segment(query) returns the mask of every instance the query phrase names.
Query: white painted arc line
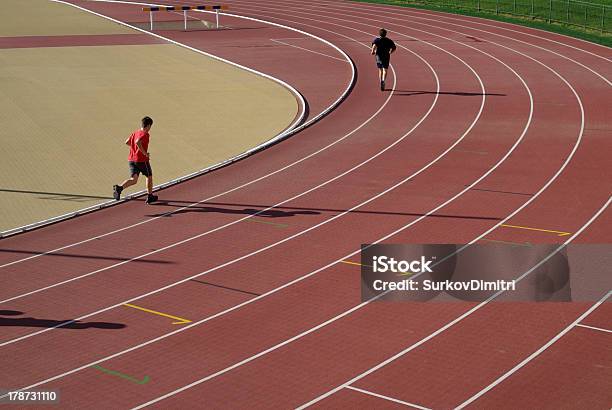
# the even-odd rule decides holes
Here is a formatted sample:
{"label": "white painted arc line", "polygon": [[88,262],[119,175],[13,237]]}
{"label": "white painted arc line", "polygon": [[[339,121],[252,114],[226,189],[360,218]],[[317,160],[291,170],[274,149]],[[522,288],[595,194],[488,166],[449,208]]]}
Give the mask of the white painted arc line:
{"label": "white painted arc line", "polygon": [[[362,166],[383,153],[401,141],[407,135],[405,135],[390,146],[381,151],[376,155],[343,173],[313,188],[258,212],[194,236],[175,243],[133,258],[75,277],[32,291],[28,292],[0,301],[0,304],[15,300],[24,297],[78,280],[106,270],[114,268],[128,263],[166,250],[179,245],[215,232],[248,219],[256,216],[268,210],[298,198],[328,184]],[[389,102],[393,94],[393,90],[383,104],[373,115],[355,129],[344,136],[318,151],[292,164],[300,162],[321,151],[347,138],[365,126],[381,112]],[[437,90],[439,93],[439,80],[435,71],[428,62],[416,53],[408,50],[424,62],[432,72],[436,80]],[[428,111],[410,132],[414,131],[430,113],[436,104],[439,96],[436,94],[434,101]],[[55,328],[55,327],[32,333],[32,335],[42,333]],[[395,72],[393,66],[391,66],[394,76],[394,89],[396,80]],[[171,214],[177,211],[175,210],[163,215]],[[4,345],[0,343],[0,347]]]}
{"label": "white painted arc line", "polygon": [[[142,407],[164,399],[179,392],[187,389],[225,373],[266,354],[298,339],[323,327],[332,322],[341,318],[364,306],[375,298],[369,300],[313,328],[294,337],[242,361],[224,369],[212,375],[208,376],[180,389],[162,396],[139,407]],[[531,120],[531,113],[530,118],[518,141],[506,156],[510,154],[524,136]],[[530,96],[530,112],[533,113],[533,101],[530,90],[522,78],[521,79]],[[358,250],[321,269],[324,269],[332,265],[350,257],[359,252]],[[374,243],[379,242],[388,238],[398,232],[413,224],[411,223]],[[517,77],[521,78],[517,73],[504,63],[498,60],[512,71]],[[497,167],[503,160],[502,159],[493,169]],[[480,178],[484,178],[491,170]],[[468,186],[467,191],[472,187]],[[483,94],[487,93],[483,89]],[[433,209],[432,213],[436,211]],[[475,239],[474,242],[479,239]]]}
{"label": "white painted arc line", "polygon": [[[351,78],[342,94],[328,107],[319,114],[302,124],[297,126],[303,119],[305,115],[305,102],[302,95],[293,87],[279,79],[210,54],[166,38],[162,36],[138,28],[103,15],[61,0],[49,0],[59,3],[65,4],[99,16],[177,45],[246,70],[270,79],[291,90],[301,104],[301,116],[295,120],[294,125],[289,126],[285,131],[265,142],[234,157],[203,169],[167,182],[155,187],[154,190],[167,187],[186,180],[209,172],[239,160],[292,134],[313,124],[336,107],[346,98],[353,86],[356,78],[356,70],[354,64],[345,52],[332,43],[309,33],[276,23],[268,22],[263,20],[249,19],[283,28],[303,34],[329,45],[345,57],[351,68]],[[42,221],[5,231],[0,233],[0,239],[46,225],[67,219],[110,206],[115,205],[117,201],[110,201]],[[136,224],[68,245],[39,254],[1,265],[0,268],[19,263],[88,242],[106,236],[129,229],[136,226],[159,219],[154,217]],[[257,179],[215,196],[215,198],[259,181]],[[143,195],[145,191],[140,191],[125,197],[123,201]],[[171,214],[211,199],[209,198],[171,212]],[[274,174],[274,172],[260,178],[267,177]]]}
{"label": "white painted arc line", "polygon": [[[521,207],[503,221],[498,224],[499,225],[503,223],[508,219],[517,213],[526,206],[530,203],[546,189],[560,174],[567,165],[572,158],[578,147],[582,138],[582,134],[584,129],[584,111],[581,100],[576,92],[566,79],[564,78],[554,70],[537,60],[531,57],[505,46],[499,45],[524,56],[542,65],[551,71],[561,79],[571,89],[575,96],[579,104],[581,111],[581,128],[579,136],[574,148],[568,157],[563,165],[559,170],[539,192],[532,198],[528,201]],[[494,230],[497,226],[493,228]],[[460,251],[466,247],[459,250]]]}
{"label": "white painted arc line", "polygon": [[[344,259],[353,255],[354,255],[360,251],[358,250],[345,257],[342,258],[304,276],[286,284],[267,293],[244,303],[233,307],[225,311],[202,320],[194,324],[194,326],[212,319],[234,310],[285,288],[330,267]],[[30,386],[26,388],[31,388],[59,378],[78,371],[88,366],[102,362],[137,349],[139,348],[175,334],[177,331],[171,333],[149,341],[139,346],[136,346],[113,355],[113,356],[102,359],[89,365],[78,368],[71,371],[39,383],[34,386]],[[514,70],[506,64],[497,59],[492,56],[490,56],[505,66],[517,76],[522,81],[530,96],[530,117],[520,138],[522,139],[530,123],[533,110],[533,100],[530,91],[526,84]],[[428,214],[388,235],[380,239],[378,242],[382,241],[410,226],[429,215]],[[431,211],[431,214],[446,204],[444,204],[439,207]],[[484,87],[481,82],[483,89],[483,94],[485,94]],[[469,185],[464,192],[471,188]],[[483,179],[488,173],[482,176]],[[445,151],[441,156],[445,155]],[[190,327],[186,327],[185,330]]]}
{"label": "white painted arc line", "polygon": [[[191,325],[177,330],[182,331],[194,326],[208,321],[253,302],[271,294],[275,293],[293,284],[303,280],[341,261],[343,259],[340,259],[326,266],[279,287],[268,292],[260,296],[228,309],[224,311],[202,320]],[[81,370],[84,368],[110,359],[147,345],[163,339],[177,333],[179,333],[175,331],[157,338],[149,341],[141,345],[125,350],[114,355],[100,360],[80,368],[74,369],[71,371],[54,377],[53,380],[57,379],[64,376]],[[486,94],[484,86],[478,75],[474,72],[480,82],[483,93],[483,98],[479,115],[474,120],[473,124],[464,134],[462,138],[468,133],[472,126],[476,123],[484,105],[484,94]],[[447,153],[457,144],[460,142],[461,139],[439,156],[438,159],[442,158]],[[420,170],[417,174],[433,164],[433,162],[426,167]],[[36,385],[39,385],[52,380],[46,380]],[[439,91],[439,81],[437,81],[437,87]],[[518,74],[509,68],[516,76]],[[380,241],[384,240],[386,238],[381,238]],[[436,75],[434,71],[432,67],[432,72]],[[529,106],[533,107],[532,102]],[[526,130],[528,127],[528,123],[525,128]],[[526,84],[523,81],[523,83],[526,88]],[[357,251],[350,255],[354,255]],[[389,237],[393,234],[386,236]],[[33,387],[32,385],[27,388]],[[410,178],[416,175],[414,174]],[[431,211],[435,213],[435,210]],[[461,60],[457,57],[461,61]]]}
{"label": "white painted arc line", "polygon": [[[333,48],[346,58],[350,62],[352,71],[352,79],[348,84],[343,94],[328,109],[314,117],[307,122],[291,130],[290,133],[292,134],[312,124],[325,115],[341,102],[350,91],[353,85],[356,74],[355,67],[349,56],[340,48],[331,42],[313,34],[301,30],[296,28],[269,21],[252,17],[233,14],[226,11],[222,11],[221,14],[225,16],[233,17],[257,22],[271,25],[287,29],[316,39],[328,45]],[[139,5],[157,7],[164,7],[164,5],[151,3],[119,0],[89,0],[95,2]],[[191,10],[194,12],[210,14],[217,14],[213,11],[199,10]],[[143,30],[139,30],[154,35],[156,34]],[[220,58],[211,54],[211,57],[220,59]],[[53,1],[62,1],[60,0],[50,0]]]}
{"label": "white painted arc line", "polygon": [[[279,140],[284,138],[300,129],[299,124],[304,120],[306,113],[305,109],[306,105],[304,98],[294,87],[283,81],[275,77],[197,49],[176,41],[131,25],[71,3],[61,0],[50,0],[50,1],[70,6],[109,20],[119,24],[144,33],[192,51],[231,65],[273,81],[290,90],[297,100],[300,109],[293,123],[276,136],[261,144],[231,158],[206,168],[161,184],[154,187],[155,191],[175,184],[196,175],[200,175],[208,171],[216,169],[221,166],[234,162],[252,153],[270,145]],[[91,206],[80,210],[69,212],[69,213],[8,230],[0,233],[0,238],[6,237],[76,216],[95,210],[111,206],[116,205],[118,201],[112,200],[107,202]],[[146,191],[140,191],[124,197],[122,201],[137,197]]]}
{"label": "white painted arc line", "polygon": [[[491,32],[481,29],[454,23],[447,24],[464,28],[489,34],[521,43],[539,49],[546,51],[572,62],[580,66],[589,71],[601,79],[612,87],[612,82],[595,70],[563,54],[547,48],[533,44],[511,37],[496,33]],[[421,23],[415,20],[414,23],[427,26],[431,26],[432,24],[441,22],[431,17],[431,14],[424,13],[414,10],[407,10],[404,8],[401,16],[424,20],[431,23]],[[373,6],[365,5],[357,10],[348,6],[342,6],[341,4],[319,1],[315,3],[310,2],[309,5],[318,4],[333,4],[334,7],[347,9],[350,14],[357,17],[364,13],[362,10],[372,9]],[[399,15],[378,8],[379,16],[400,22],[406,23],[406,21],[396,16]],[[437,28],[453,32],[445,26],[436,26]],[[604,56],[594,55],[609,61]],[[383,21],[381,20],[373,20],[370,17],[370,21]],[[402,25],[399,23],[389,23],[391,24]],[[307,7],[300,7],[301,11]],[[293,4],[291,1],[284,4]],[[580,49],[590,54],[590,52]],[[460,34],[466,35],[465,32]]]}
{"label": "white painted arc line", "polygon": [[302,47],[294,45],[278,40],[274,39],[270,39],[271,41],[282,44],[286,46],[287,46],[299,49],[315,54],[323,56],[346,63],[346,61],[337,57],[336,57],[323,53],[312,50]]}
{"label": "white painted arc line", "polygon": [[[578,95],[565,78],[549,67],[537,60],[531,57],[505,46],[495,43],[498,45],[525,56],[542,65],[550,70],[565,82],[575,95],[579,103],[581,110],[581,128],[578,140],[570,154],[558,172],[529,200],[515,211],[508,217],[494,226],[495,227],[488,231],[481,237],[485,236],[500,225],[504,223],[538,197],[560,174],[571,160],[579,145],[581,140],[584,127],[584,110],[580,99]],[[467,314],[462,316],[435,332],[427,338],[423,339],[419,343],[412,346],[407,350],[401,352],[400,356],[394,356],[390,361],[386,361],[381,365],[377,366],[362,374],[341,386],[336,388],[299,408],[304,408],[332,394],[340,388],[346,385],[351,384],[368,374],[392,361],[438,334],[447,328],[453,325],[480,307],[485,305],[480,304],[474,309],[470,310]],[[467,245],[457,252],[461,252]],[[570,238],[575,238],[575,234]]]}
{"label": "white painted arc line", "polygon": [[[64,323],[0,343],[0,347],[35,336],[84,318],[100,313],[118,306],[159,292],[178,285],[194,278],[229,265],[283,243],[332,221],[342,216],[351,211],[351,210],[344,212],[310,228],[276,243],[213,268],[164,287],[113,306],[103,309]],[[273,206],[274,207],[278,206],[307,194],[319,188],[336,180],[369,162],[382,154],[400,142],[417,128],[429,115],[435,106],[438,100],[438,95],[437,93],[429,109],[417,123],[413,128],[393,143],[375,155],[341,174],[319,185],[280,203]],[[107,267],[102,269],[43,288],[11,299],[12,300],[35,293],[73,281],[110,268]],[[355,132],[360,128],[364,126],[382,110],[388,103],[393,93],[390,93],[386,101],[373,116],[372,116],[358,128],[352,131],[347,136]],[[205,233],[210,233],[254,216],[271,208],[269,208],[214,229]],[[432,72],[436,80],[436,88],[439,93],[440,87],[439,80],[435,71],[428,62],[417,54],[413,53],[425,63]],[[168,246],[140,256],[143,257],[168,249]],[[472,126],[476,123],[484,106],[484,94],[479,114],[475,118]],[[195,237],[181,241],[177,245],[204,235],[205,234],[201,234]],[[130,262],[124,261],[110,267],[114,267]],[[394,86],[395,88],[396,76],[394,70]],[[420,171],[422,171],[434,163],[431,163]],[[379,195],[369,200],[374,200]],[[362,206],[363,203],[357,206]]]}
{"label": "white painted arc line", "polygon": [[[299,410],[305,409],[331,395],[345,387],[354,383],[360,380],[422,345],[472,314],[505,292],[506,291],[499,291],[484,301],[453,320],[419,341],[406,348],[382,362],[335,388],[296,408]],[[610,197],[606,203],[574,234],[555,250],[529,270],[515,280],[519,282],[557,253],[585,230],[610,204],[612,197]]]}
{"label": "white painted arc line", "polygon": [[[161,216],[150,219],[100,235],[68,245],[15,261],[1,265],[0,268],[2,268],[46,255],[85,243],[89,242],[93,240],[107,236],[130,229],[137,226],[148,223],[168,215],[219,197],[260,181],[275,174],[285,170],[319,153],[341,141],[342,138],[303,158],[275,171],[224,192],[170,212],[165,213]],[[352,78],[344,93],[348,93],[355,79],[355,69],[354,65],[346,53],[334,45],[329,43],[342,54],[346,56],[347,60],[351,65],[352,74]],[[319,38],[302,31],[294,29],[290,27],[285,28],[303,33],[309,35],[315,39]],[[284,27],[277,23],[265,22],[269,24]],[[182,178],[187,178],[197,174],[195,173]],[[134,4],[136,3],[120,2],[128,4]],[[137,193],[129,197],[137,196]],[[331,109],[333,105],[329,107]]]}
{"label": "white painted arc line", "polygon": [[[189,241],[217,231],[231,225],[255,216],[272,208],[281,205],[286,202],[297,198],[305,193],[302,194],[263,210],[255,214],[243,218],[239,220],[201,234],[176,243],[172,245],[164,247],[140,256],[101,269],[60,282],[32,291],[7,299],[0,301],[0,303],[5,303],[14,300],[56,287],[73,281],[78,280],[103,271],[128,263],[134,260],[137,260],[168,249],[174,246],[182,244]],[[406,49],[424,62],[435,75],[437,84],[437,90],[439,93],[439,81],[433,69],[429,63],[416,53],[410,50]],[[454,55],[439,47],[432,44],[430,46],[437,48],[451,55],[456,58],[468,67],[475,75],[478,79],[478,76],[474,70],[462,60]],[[375,115],[379,113],[388,102],[391,97],[391,94],[385,102],[385,104],[369,119],[358,128],[360,128],[369,122]],[[481,114],[484,103],[484,98],[478,116],[470,127],[470,129],[474,126],[477,119]],[[103,0],[106,2],[110,1],[114,3],[124,3],[126,2],[119,1]],[[32,334],[42,333],[53,328],[49,328]],[[341,140],[351,135],[355,130],[354,131],[344,136]],[[340,34],[340,36],[345,37],[350,40],[355,41],[355,40]],[[481,84],[481,89],[484,90],[481,79],[478,80]],[[339,34],[328,30],[322,29],[320,30],[328,31],[334,34]],[[168,213],[169,214],[176,212],[176,210]],[[435,101],[437,101],[438,95],[436,95]],[[406,47],[400,45],[401,49]],[[273,25],[277,23],[269,23]],[[315,27],[311,26],[306,24],[306,26]],[[393,66],[390,67],[393,71]],[[128,4],[134,4],[133,2]],[[252,20],[258,20],[257,18]],[[325,185],[323,184],[318,187]],[[293,23],[297,23],[292,21],[291,21]],[[360,30],[352,29],[358,31]],[[426,42],[424,43],[430,44]]]}
{"label": "white painted arc line", "polygon": [[358,388],[351,386],[346,386],[347,389],[350,389],[364,394],[369,395],[386,400],[414,408],[421,410],[431,410],[431,409],[411,403],[387,396],[379,394],[366,390]]}
{"label": "white painted arc line", "polygon": [[578,324],[575,326],[580,327],[587,328],[593,330],[610,333],[612,333],[612,330],[602,328],[598,327],[590,326],[582,324]]}
{"label": "white painted arc line", "polygon": [[[503,30],[541,39],[583,52],[607,61],[612,61],[612,59],[603,56],[578,47],[573,46],[559,41],[514,29],[503,26],[497,26],[490,24],[490,20],[488,19],[475,16],[470,16],[474,19],[480,20],[478,21],[472,21],[467,18],[459,18],[455,15],[450,13],[440,12],[440,14],[444,14],[444,17],[450,20],[454,20],[458,21],[496,28]],[[571,40],[574,40],[597,46],[609,51],[607,47],[602,45],[584,40],[579,38],[567,36],[563,34],[556,33],[531,27],[524,27],[533,30],[539,31],[549,35],[557,35],[565,37]],[[488,23],[483,23],[482,21],[486,21]],[[421,14],[428,14],[426,13],[418,13]],[[504,23],[510,25],[511,23]],[[498,22],[503,24],[504,22]]]}
{"label": "white painted arc line", "polygon": [[[324,186],[349,173],[376,157],[372,157],[352,169],[310,189],[274,205],[254,213],[196,235],[171,244],[155,250],[112,265],[107,266],[72,278],[6,299],[0,301],[0,304],[5,303],[28,296],[59,286],[126,264],[158,253],[213,233],[254,217],[271,209],[282,205],[298,198]],[[385,108],[394,93],[390,93],[385,101],[371,117],[352,131],[327,146],[297,162],[305,160],[323,150],[347,138],[365,126],[372,120]],[[177,211],[175,210],[162,215],[166,215]],[[382,150],[377,156],[384,152]],[[279,170],[274,172],[281,172]]]}
{"label": "white painted arc line", "polygon": [[[585,117],[583,104],[578,94],[568,81],[555,70],[538,60],[530,56],[512,48],[495,42],[490,41],[488,42],[509,50],[537,63],[541,65],[550,71],[565,83],[574,95],[579,105],[581,118],[580,129],[577,141],[572,150],[560,168],[546,184],[526,202],[501,222],[495,225],[483,235],[483,237],[499,227],[510,219],[535,200],[539,195],[551,185],[565,169],[575,154],[582,140],[584,131]],[[507,66],[500,60],[492,56],[485,52],[467,44],[433,33],[422,30],[416,30],[418,31],[456,42],[465,46],[484,53],[499,62]],[[529,89],[523,81],[524,85],[527,87],[532,105],[532,110],[530,113],[530,120],[533,113],[533,100]],[[358,23],[350,21],[355,24],[366,25],[365,23]],[[459,252],[471,244],[471,243],[457,251]],[[414,38],[405,34],[401,34],[407,37]],[[329,17],[338,20],[343,20],[337,18]],[[299,13],[302,14],[312,14],[310,13]],[[333,23],[326,23],[330,24],[339,25]],[[310,20],[315,19],[303,18]],[[470,188],[475,185],[470,185]]]}
{"label": "white painted arc line", "polygon": [[[267,349],[219,371],[173,391],[134,408],[135,409],[140,409],[168,398],[228,372],[289,344],[299,339],[320,329],[337,320],[347,316],[371,302],[383,296],[389,292],[385,292],[370,299],[346,311],[341,314],[318,325],[308,330],[282,342]],[[408,349],[393,357],[389,362],[394,360],[407,352],[417,347],[471,314],[488,302],[504,292],[500,291],[487,301],[477,306],[436,332],[412,346]],[[538,267],[561,249],[564,246],[560,246],[546,258],[516,280],[520,281],[532,271]],[[349,386],[359,379],[354,379],[336,388],[333,392],[336,392]],[[303,406],[299,407],[300,410],[314,403],[325,397],[320,396],[316,401],[310,402]],[[334,393],[328,392],[327,397]],[[378,366],[375,370],[379,370]]]}
{"label": "white painted arc line", "polygon": [[[420,10],[387,4],[382,7],[377,6],[373,4],[367,4],[361,3],[358,8],[361,10],[371,10],[376,12],[402,16],[413,16],[416,14],[430,17],[434,21],[447,23],[447,20],[456,21],[466,24],[473,24],[502,30],[543,40],[567,47],[588,54],[606,61],[612,61],[612,59],[575,46],[548,38],[506,27],[505,25],[517,26],[510,23],[507,23],[503,26],[498,26],[491,24],[491,20],[474,16],[460,16],[439,11],[435,11],[439,16]],[[571,37],[560,34],[525,26],[518,26],[525,29],[536,30],[549,35],[557,35],[565,37],[571,40],[583,42],[592,46],[601,47],[604,51],[609,51],[608,47],[574,37]],[[346,8],[350,8],[349,3],[342,3],[337,2],[331,3],[318,0],[307,4],[320,4],[331,5],[335,7],[340,7],[344,4]],[[450,23],[451,24],[473,28],[462,24]],[[446,20],[441,20],[437,17],[445,18]],[[504,22],[498,21],[497,23],[504,24]],[[288,1],[287,4],[296,2]],[[508,38],[515,38],[499,35]],[[541,47],[542,49],[551,50]],[[517,41],[523,41],[515,39]]]}
{"label": "white painted arc line", "polygon": [[581,316],[551,339],[545,344],[511,369],[509,370],[486,387],[459,405],[454,409],[458,410],[464,408],[478,399],[501,383],[526,365],[556,342],[563,336],[576,326],[579,322],[583,320],[606,300],[612,293],[610,290],[607,294],[585,312]]}

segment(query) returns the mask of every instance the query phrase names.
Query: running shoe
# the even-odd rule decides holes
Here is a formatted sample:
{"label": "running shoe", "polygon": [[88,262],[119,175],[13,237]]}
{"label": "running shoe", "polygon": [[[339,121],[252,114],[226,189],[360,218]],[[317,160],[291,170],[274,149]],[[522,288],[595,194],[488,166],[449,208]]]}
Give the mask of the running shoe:
{"label": "running shoe", "polygon": [[113,196],[115,200],[120,200],[120,196],[123,189],[123,187],[118,185],[114,185],[113,188]]}

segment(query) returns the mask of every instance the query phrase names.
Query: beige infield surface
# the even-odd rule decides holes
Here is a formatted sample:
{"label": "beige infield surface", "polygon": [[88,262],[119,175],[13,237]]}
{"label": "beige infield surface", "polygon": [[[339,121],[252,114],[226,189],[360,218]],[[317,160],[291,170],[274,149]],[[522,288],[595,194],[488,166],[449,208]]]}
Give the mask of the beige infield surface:
{"label": "beige infield surface", "polygon": [[[294,120],[298,111],[297,101],[289,91],[275,82],[172,44],[147,44],[149,45],[12,48],[0,49],[0,140],[2,144],[0,173],[0,232],[87,207],[111,199],[112,185],[121,182],[128,174],[125,140],[139,125],[140,118],[147,114],[154,119],[150,147],[156,185],[220,162],[274,137]],[[13,3],[20,5],[20,11],[29,14],[29,18],[19,23],[0,15],[0,37],[100,34],[133,34],[137,32],[72,7],[44,0],[2,0],[3,7]],[[144,189],[144,179],[132,191]]]}

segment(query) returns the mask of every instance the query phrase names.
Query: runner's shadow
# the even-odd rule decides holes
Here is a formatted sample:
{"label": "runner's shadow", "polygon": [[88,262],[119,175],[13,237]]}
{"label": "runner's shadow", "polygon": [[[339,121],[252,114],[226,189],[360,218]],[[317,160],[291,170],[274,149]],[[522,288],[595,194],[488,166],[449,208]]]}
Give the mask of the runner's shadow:
{"label": "runner's shadow", "polygon": [[[394,94],[400,96],[408,96],[430,94],[444,95],[467,96],[506,96],[506,94],[494,93],[486,93],[460,92],[440,92],[430,91],[408,90],[394,90]],[[391,89],[387,89],[387,91],[391,91]]]}
{"label": "runner's shadow", "polygon": [[7,248],[0,248],[0,253],[6,253],[32,255],[45,255],[46,257],[65,258],[73,258],[91,260],[97,260],[120,261],[124,262],[126,261],[138,263],[161,264],[172,264],[173,262],[155,259],[137,259],[120,257],[102,256],[79,254],[73,254],[58,252],[45,253],[45,251],[29,250],[22,250]]}
{"label": "runner's shadow", "polygon": [[[285,211],[277,209],[273,209],[265,210],[252,208],[236,209],[225,208],[206,206],[194,206],[188,208],[175,211],[172,213],[164,213],[148,215],[150,217],[172,217],[179,214],[188,213],[217,213],[243,215],[256,215],[257,217],[268,218],[279,218],[292,217],[298,215],[319,215],[321,212],[309,210],[295,210]],[[154,205],[161,206],[168,206],[180,208],[185,206],[180,204],[173,204],[169,201],[159,201]]]}
{"label": "runner's shadow", "polygon": [[89,328],[112,329],[121,329],[126,327],[126,324],[105,322],[83,322],[67,320],[38,319],[30,317],[13,318],[1,317],[4,316],[19,316],[24,314],[24,312],[8,310],[0,310],[0,326],[30,327],[53,328],[58,326],[66,322],[72,322],[58,328],[60,329],[85,329]]}
{"label": "runner's shadow", "polygon": [[[420,217],[426,215],[422,213],[373,210],[364,210],[356,209],[352,210],[344,209],[326,208],[277,206],[273,212],[279,212],[278,209],[284,209],[289,211],[279,211],[288,214],[293,214],[285,216],[292,216],[296,214],[320,214],[325,213],[336,214],[345,213],[370,215],[371,214],[378,215],[401,216],[413,216]],[[502,219],[501,217],[487,216],[477,216],[450,214],[432,214],[427,216],[430,218],[469,219],[498,221]],[[211,205],[260,208],[266,209],[272,205],[266,204],[227,203],[225,202],[205,202]],[[166,205],[174,207],[184,207],[197,201],[175,200],[167,200],[165,201],[158,201],[158,205]],[[172,211],[167,211],[169,212],[157,215],[147,215],[150,216],[166,216],[170,217]],[[246,208],[256,213],[257,209]],[[257,216],[264,216],[266,214],[261,214]]]}

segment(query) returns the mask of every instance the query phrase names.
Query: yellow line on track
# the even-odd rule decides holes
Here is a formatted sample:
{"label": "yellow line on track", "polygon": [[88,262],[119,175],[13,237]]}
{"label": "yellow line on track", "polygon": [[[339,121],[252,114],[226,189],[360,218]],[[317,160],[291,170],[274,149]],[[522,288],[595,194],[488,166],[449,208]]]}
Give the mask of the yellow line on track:
{"label": "yellow line on track", "polygon": [[177,320],[177,322],[173,322],[172,324],[183,324],[190,323],[193,321],[186,319],[182,318],[159,312],[145,308],[136,305],[128,304],[124,304],[124,306],[125,306],[143,311],[172,319]]}
{"label": "yellow line on track", "polygon": [[343,263],[353,265],[360,266],[371,267],[373,266],[367,265],[363,265],[360,263],[350,261],[346,261],[342,260],[341,263]]}
{"label": "yellow line on track", "polygon": [[503,224],[500,226],[505,227],[512,228],[529,230],[536,231],[552,233],[556,233],[559,236],[567,236],[572,234],[570,232],[566,232],[553,230],[549,230],[545,229],[528,227],[522,226]]}

